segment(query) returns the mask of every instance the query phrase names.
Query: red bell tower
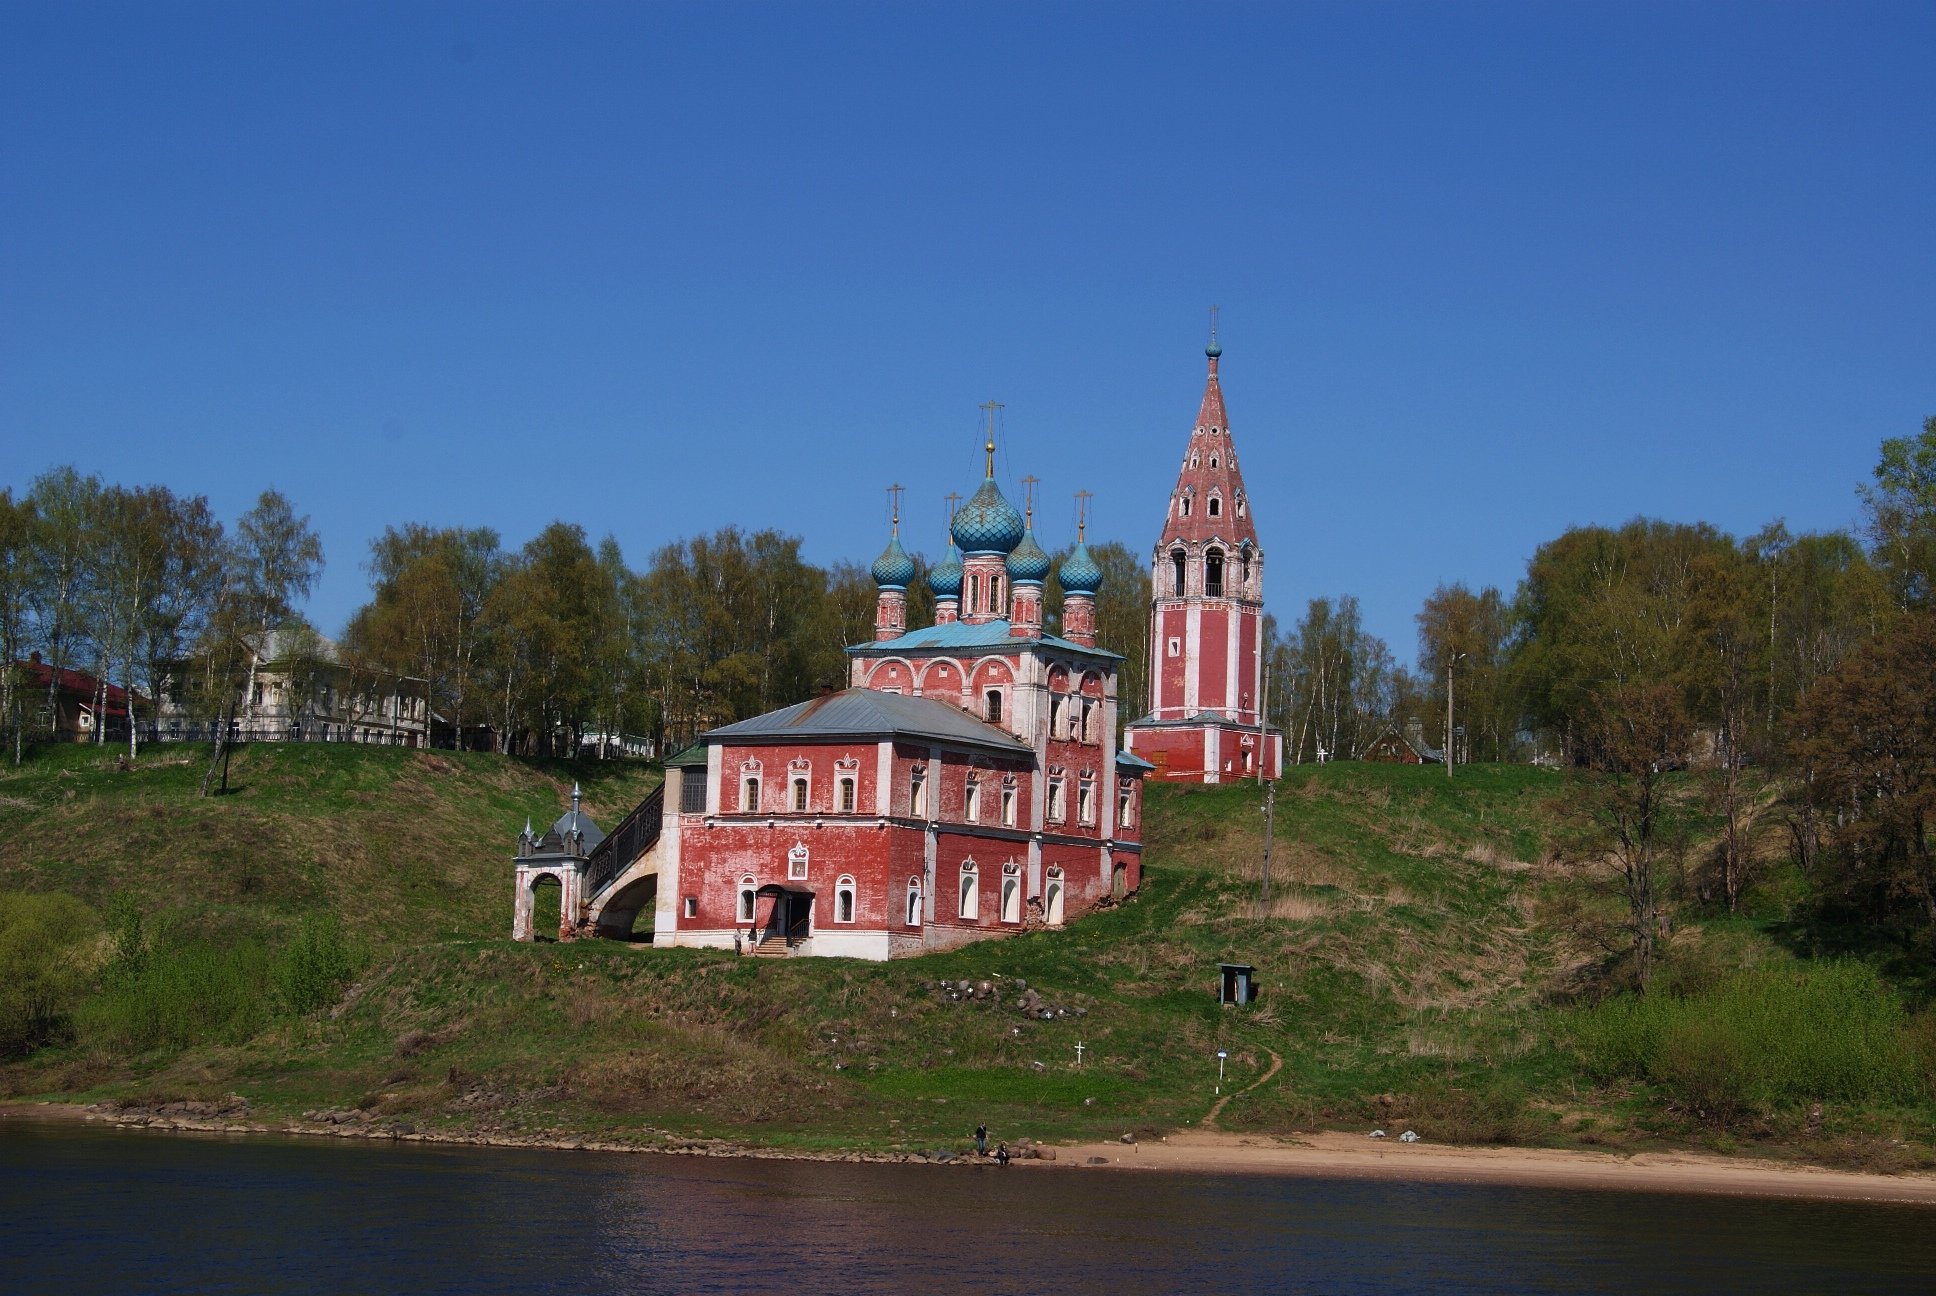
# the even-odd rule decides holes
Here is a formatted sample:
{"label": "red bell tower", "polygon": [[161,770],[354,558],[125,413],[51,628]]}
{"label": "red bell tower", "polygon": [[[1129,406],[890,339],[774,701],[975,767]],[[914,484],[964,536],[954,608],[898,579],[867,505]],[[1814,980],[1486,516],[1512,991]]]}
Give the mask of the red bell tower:
{"label": "red bell tower", "polygon": [[1275,730],[1260,733],[1263,558],[1226,413],[1219,377],[1220,348],[1212,325],[1205,390],[1153,556],[1148,715],[1128,728],[1128,748],[1157,765],[1156,777],[1182,781],[1221,782],[1257,776],[1260,758],[1267,777],[1276,778],[1281,770],[1281,737]]}

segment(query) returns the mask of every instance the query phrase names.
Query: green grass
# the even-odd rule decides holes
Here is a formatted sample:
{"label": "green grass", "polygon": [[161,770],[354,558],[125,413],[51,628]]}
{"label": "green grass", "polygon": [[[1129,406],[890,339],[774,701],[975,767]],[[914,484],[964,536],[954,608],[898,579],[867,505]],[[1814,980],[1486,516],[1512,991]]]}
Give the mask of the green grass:
{"label": "green grass", "polygon": [[[575,777],[601,821],[612,822],[658,779],[636,765],[566,766],[382,749],[250,747],[232,765],[233,797],[199,800],[197,754],[160,749],[129,776],[98,752],[64,748],[0,776],[0,890],[68,890],[103,911],[134,899],[172,958],[206,958],[209,984],[234,985],[233,968],[260,966],[255,1007],[203,1022],[115,1034],[99,1028],[126,987],[106,978],[71,1041],[0,1069],[6,1092],[89,1097],[245,1093],[265,1115],[356,1105],[379,1119],[472,1133],[594,1135],[652,1143],[716,1136],[800,1148],[960,1146],[983,1120],[998,1138],[1112,1137],[1197,1123],[1213,1103],[1218,1049],[1228,1052],[1222,1127],[1271,1135],[1324,1126],[1408,1125],[1437,1140],[1638,1146],[1709,1139],[1716,1125],[1654,1060],[1613,1062],[1615,1037],[1669,1038],[1612,1001],[1597,1009],[1569,1008],[1605,961],[1588,933],[1616,907],[1592,862],[1558,853],[1571,792],[1566,776],[1525,767],[1413,768],[1343,764],[1294,770],[1276,792],[1271,900],[1261,899],[1262,799],[1256,786],[1149,789],[1145,886],[1135,898],[1067,926],[882,965],[835,960],[749,961],[723,953],[597,943],[513,944],[508,855],[518,827],[556,815]],[[1758,1145],[1846,1163],[1885,1145],[1925,1156],[1930,1099],[1913,1085],[1853,1091],[1814,1078],[1797,1090],[1744,1089],[1726,1128]],[[1736,974],[1756,966],[1773,978],[1808,970],[1775,936],[1779,913],[1682,924],[1667,951],[1656,1005],[1720,994],[1752,1017]],[[1889,1003],[1916,1059],[1915,1024],[1879,983],[1827,1013],[1773,1009],[1816,1031],[1847,1025],[1849,1003]],[[1214,1002],[1217,962],[1254,964],[1264,993],[1245,1009]],[[1013,1005],[1019,979],[1068,1012],[1050,1021],[1023,1016]],[[1795,1112],[1796,1093],[1840,1094],[1819,1122]],[[988,998],[951,999],[940,984],[966,980],[999,988]],[[1707,830],[1691,788],[1678,811],[1691,834]],[[1275,1055],[1284,1065],[1270,1082],[1245,1093]]]}

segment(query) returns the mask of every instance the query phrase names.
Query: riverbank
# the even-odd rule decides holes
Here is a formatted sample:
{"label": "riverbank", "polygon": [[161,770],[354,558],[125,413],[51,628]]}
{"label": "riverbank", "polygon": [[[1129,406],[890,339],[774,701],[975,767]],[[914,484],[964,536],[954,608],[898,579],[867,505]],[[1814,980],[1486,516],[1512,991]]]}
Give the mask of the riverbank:
{"label": "riverbank", "polygon": [[[1876,1175],[1750,1158],[1686,1152],[1619,1154],[1550,1149],[1408,1144],[1333,1131],[1280,1138],[1200,1131],[1147,1141],[1048,1145],[1049,1158],[1015,1160],[1011,1169],[1129,1171],[1362,1179],[1766,1198],[1936,1205],[1936,1174]],[[96,1123],[134,1129],[201,1134],[314,1137],[512,1148],[852,1163],[987,1166],[970,1156],[849,1151],[806,1152],[682,1138],[660,1143],[352,1127],[315,1122],[273,1123],[167,1114],[139,1109],[108,1111],[72,1103],[0,1103],[0,1122]]]}
{"label": "riverbank", "polygon": [[1936,1204],[1936,1176],[1864,1174],[1751,1158],[1684,1152],[1621,1154],[1555,1149],[1448,1146],[1371,1139],[1362,1135],[1328,1132],[1305,1134],[1286,1139],[1203,1132],[1175,1134],[1154,1142],[1080,1144],[1059,1148],[1058,1165],[1101,1165],[1113,1169],[1369,1178],[1392,1180],[1811,1199]]}

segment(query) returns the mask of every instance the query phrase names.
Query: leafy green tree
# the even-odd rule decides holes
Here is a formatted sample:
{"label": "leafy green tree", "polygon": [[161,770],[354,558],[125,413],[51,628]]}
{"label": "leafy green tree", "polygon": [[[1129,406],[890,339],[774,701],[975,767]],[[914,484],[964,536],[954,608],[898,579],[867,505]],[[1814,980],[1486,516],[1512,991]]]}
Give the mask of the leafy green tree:
{"label": "leafy green tree", "polygon": [[293,614],[295,601],[307,597],[323,568],[323,550],[306,517],[298,517],[286,497],[271,489],[261,494],[255,506],[238,520],[234,541],[223,551],[215,606],[209,621],[208,684],[218,697],[225,698],[211,762],[200,787],[202,796],[209,796],[218,768],[226,776],[229,730],[238,706],[252,714],[255,676],[274,630]]}
{"label": "leafy green tree", "polygon": [[1876,562],[1885,570],[1896,603],[1900,608],[1927,607],[1936,595],[1936,416],[1926,418],[1919,436],[1891,438],[1882,442],[1880,459],[1874,471],[1874,485],[1860,488]]}
{"label": "leafy green tree", "polygon": [[31,597],[33,512],[30,501],[16,501],[10,488],[0,488],[0,738],[10,738],[15,765],[22,761],[25,728],[22,700],[22,683],[16,663],[23,657],[28,636]]}
{"label": "leafy green tree", "polygon": [[1462,583],[1437,586],[1416,616],[1419,633],[1419,670],[1436,694],[1426,713],[1429,734],[1445,734],[1445,702],[1449,668],[1455,680],[1453,724],[1464,730],[1468,738],[1457,759],[1501,760],[1509,757],[1520,719],[1505,684],[1504,669],[1510,637],[1510,613],[1498,589],[1488,586],[1475,594]]}
{"label": "leafy green tree", "polygon": [[76,648],[85,643],[85,626],[82,615],[87,590],[88,560],[102,486],[97,476],[84,476],[65,465],[34,480],[27,499],[30,509],[28,599],[37,638],[51,668],[45,705],[45,730],[51,735],[58,730],[58,692],[61,673],[74,657]]}

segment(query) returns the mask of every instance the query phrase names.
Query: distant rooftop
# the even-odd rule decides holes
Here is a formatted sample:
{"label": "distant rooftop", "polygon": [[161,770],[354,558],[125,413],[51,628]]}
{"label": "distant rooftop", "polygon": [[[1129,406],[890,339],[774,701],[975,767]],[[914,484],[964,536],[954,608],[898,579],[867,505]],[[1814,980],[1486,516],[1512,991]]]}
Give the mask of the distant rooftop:
{"label": "distant rooftop", "polygon": [[912,738],[980,749],[1005,755],[1032,756],[1032,750],[1018,738],[955,707],[936,700],[856,688],[838,692],[709,731],[702,737],[705,742],[733,742],[764,739],[785,739],[804,742],[862,739]]}

